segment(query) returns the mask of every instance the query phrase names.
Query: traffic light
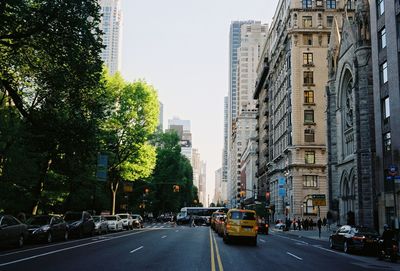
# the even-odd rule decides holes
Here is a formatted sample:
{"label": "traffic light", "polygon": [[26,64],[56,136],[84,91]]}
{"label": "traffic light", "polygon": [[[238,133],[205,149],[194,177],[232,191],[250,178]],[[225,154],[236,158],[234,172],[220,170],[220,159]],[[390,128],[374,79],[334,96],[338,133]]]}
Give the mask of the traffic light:
{"label": "traffic light", "polygon": [[145,188],[145,192],[144,190],[145,194],[148,194],[150,190],[149,188]]}

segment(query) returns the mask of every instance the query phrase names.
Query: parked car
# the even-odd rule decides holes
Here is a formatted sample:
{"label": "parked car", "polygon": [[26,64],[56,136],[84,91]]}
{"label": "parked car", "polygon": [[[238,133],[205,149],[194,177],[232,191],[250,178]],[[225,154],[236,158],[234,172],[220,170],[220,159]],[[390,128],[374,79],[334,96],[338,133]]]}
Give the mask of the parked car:
{"label": "parked car", "polygon": [[60,216],[54,215],[36,215],[38,216],[33,216],[26,221],[27,227],[28,225],[29,239],[32,241],[40,241],[50,243],[57,239],[60,240],[68,240],[69,233],[68,232],[68,226],[66,222]]}
{"label": "parked car", "polygon": [[378,232],[373,229],[365,227],[345,225],[340,227],[337,231],[330,236],[329,241],[331,248],[338,248],[343,249],[344,252],[349,253],[353,251],[376,251],[378,243],[379,237]]}
{"label": "parked car", "polygon": [[81,238],[88,235],[93,236],[95,231],[95,225],[92,217],[88,212],[84,211],[82,212],[66,212],[64,219],[67,223],[68,225],[69,235],[72,236],[77,236]]}
{"label": "parked car", "polygon": [[108,224],[108,229],[111,231],[121,231],[123,228],[123,224],[121,218],[117,215],[105,215],[104,217],[106,220]]}
{"label": "parked car", "polygon": [[224,226],[223,239],[225,243],[229,243],[233,239],[248,239],[255,247],[257,244],[257,236],[258,228],[256,218],[256,212],[252,210],[230,209],[227,214],[226,220]]}
{"label": "parked car", "polygon": [[143,222],[143,217],[142,219],[141,215],[137,214],[132,214],[133,223],[133,227],[139,228],[143,228],[144,227]]}
{"label": "parked car", "polygon": [[132,214],[126,213],[119,213],[121,214],[116,214],[120,217],[123,224],[123,228],[128,229],[133,229],[133,220],[134,220],[131,215]]}
{"label": "parked car", "polygon": [[104,216],[100,215],[101,216],[92,216],[93,220],[95,224],[95,226],[94,230],[96,234],[108,233],[108,223]]}
{"label": "parked car", "polygon": [[219,216],[224,214],[223,212],[217,211],[215,212],[213,212],[211,216],[210,223],[211,228],[216,231],[215,222],[216,224],[216,218]]}
{"label": "parked car", "polygon": [[5,245],[3,246],[11,245],[19,247],[22,247],[24,244],[28,234],[27,230],[27,226],[14,217],[10,215],[0,214],[0,245]]}
{"label": "parked car", "polygon": [[275,224],[275,229],[284,230],[286,227],[285,223],[281,222],[279,222]]}

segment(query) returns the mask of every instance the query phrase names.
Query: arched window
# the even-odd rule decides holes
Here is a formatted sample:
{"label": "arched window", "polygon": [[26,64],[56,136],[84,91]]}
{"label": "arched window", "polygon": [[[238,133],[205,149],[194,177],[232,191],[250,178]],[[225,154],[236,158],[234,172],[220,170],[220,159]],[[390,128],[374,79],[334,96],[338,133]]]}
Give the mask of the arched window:
{"label": "arched window", "polygon": [[353,79],[352,75],[349,70],[346,70],[341,84],[341,103],[342,127],[342,135],[343,139],[342,142],[344,158],[354,153],[354,132],[353,128],[354,110],[354,96]]}

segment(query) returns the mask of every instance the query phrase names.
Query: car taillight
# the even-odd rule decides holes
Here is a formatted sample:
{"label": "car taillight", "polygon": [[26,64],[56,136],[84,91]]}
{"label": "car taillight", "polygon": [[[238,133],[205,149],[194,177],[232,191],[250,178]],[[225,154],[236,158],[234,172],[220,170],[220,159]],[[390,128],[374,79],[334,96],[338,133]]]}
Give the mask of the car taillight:
{"label": "car taillight", "polygon": [[353,240],[362,241],[365,239],[365,236],[353,236],[352,240],[353,238]]}
{"label": "car taillight", "polygon": [[227,224],[226,227],[228,229],[232,226],[229,224]]}
{"label": "car taillight", "polygon": [[254,230],[257,231],[258,231],[258,226],[254,226]]}
{"label": "car taillight", "polygon": [[265,227],[268,228],[269,226],[270,225],[266,224]]}

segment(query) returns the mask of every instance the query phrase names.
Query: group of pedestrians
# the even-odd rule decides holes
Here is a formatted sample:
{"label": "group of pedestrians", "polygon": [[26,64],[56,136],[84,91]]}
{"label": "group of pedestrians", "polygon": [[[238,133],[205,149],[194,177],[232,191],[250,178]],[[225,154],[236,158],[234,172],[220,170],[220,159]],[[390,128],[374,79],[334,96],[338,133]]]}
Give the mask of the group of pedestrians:
{"label": "group of pedestrians", "polygon": [[288,217],[286,220],[286,230],[288,230],[293,227],[293,230],[297,230],[301,231],[302,230],[306,231],[310,231],[314,230],[314,226],[316,226],[318,230],[319,236],[320,238],[321,236],[322,227],[327,229],[325,230],[329,230],[330,226],[327,219],[324,217],[323,219],[319,218],[315,223],[311,217],[306,218],[302,218],[298,217],[299,218],[293,218],[291,221]]}

